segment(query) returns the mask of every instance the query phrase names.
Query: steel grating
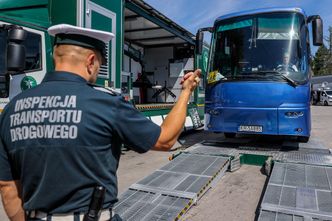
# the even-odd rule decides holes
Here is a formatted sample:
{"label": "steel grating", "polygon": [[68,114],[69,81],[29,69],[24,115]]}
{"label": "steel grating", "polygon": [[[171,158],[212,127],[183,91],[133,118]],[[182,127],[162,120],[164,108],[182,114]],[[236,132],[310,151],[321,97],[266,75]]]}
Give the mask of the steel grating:
{"label": "steel grating", "polygon": [[241,154],[249,154],[258,155],[271,156],[275,158],[277,158],[280,154],[280,152],[275,150],[268,149],[262,150],[261,147],[259,151],[254,148],[245,148],[241,147],[244,149],[238,148],[234,148],[219,146],[212,146],[201,144],[197,144],[192,147],[188,148],[187,152],[195,154],[205,155],[220,156],[229,156],[233,157],[237,156]]}
{"label": "steel grating", "polygon": [[219,146],[215,146],[200,144],[196,144],[185,151],[194,154],[206,155],[219,156],[226,156],[235,157],[242,154],[261,155],[267,156],[271,156],[274,161],[300,163],[316,165],[332,166],[332,155],[330,154],[306,152],[307,151],[295,151],[283,152],[276,150],[270,149],[262,150],[248,149],[234,148]]}
{"label": "steel grating", "polygon": [[212,156],[207,155],[187,154],[181,154],[181,155],[177,157],[172,161],[165,166],[160,169],[160,171],[169,171],[179,173],[187,173],[191,174],[200,175],[213,176],[229,159],[228,157]]}
{"label": "steel grating", "polygon": [[284,162],[303,163],[311,164],[316,165],[332,165],[332,155],[328,154],[310,153],[306,153],[292,152],[290,153],[282,153],[278,154],[278,156],[274,158],[274,160]]}
{"label": "steel grating", "polygon": [[182,154],[160,169],[130,187],[131,189],[147,191],[174,196],[189,198],[193,199],[198,196],[202,189],[206,187],[213,179],[218,174],[222,171],[226,171],[229,160],[230,159],[226,157],[189,154]]}
{"label": "steel grating", "polygon": [[[272,220],[308,221],[321,220],[332,220],[332,168],[325,165],[332,165],[332,156],[320,153],[316,154],[304,151],[298,152],[293,151],[283,152],[273,149],[257,149],[243,146],[236,148],[200,144],[196,144],[185,151],[165,166],[133,185],[120,197],[120,201],[116,204],[114,210],[124,220],[177,220],[208,188],[216,177],[221,177],[228,167],[230,158],[237,158],[242,154],[271,156],[275,163],[262,203],[259,221]],[[236,167],[238,161],[234,161]]]}
{"label": "steel grating", "polygon": [[213,155],[219,155],[234,156],[238,155],[238,151],[236,149],[230,148],[210,146],[200,145],[198,145],[196,146],[190,150],[188,151],[191,153],[196,154]]}
{"label": "steel grating", "polygon": [[258,221],[324,221],[326,220],[315,218],[307,217],[299,215],[290,214],[264,210],[262,211],[261,211]]}
{"label": "steel grating", "polygon": [[177,220],[192,204],[198,200],[209,187],[213,181],[215,181],[217,177],[221,177],[227,169],[229,164],[229,157],[188,154],[181,154],[172,161],[163,167],[130,187],[125,193],[121,195],[119,202],[115,205],[114,209],[115,213],[120,215],[123,220]]}
{"label": "steel grating", "polygon": [[135,190],[127,190],[120,198],[119,202],[114,206],[114,212],[120,216],[122,220],[134,221],[149,220],[174,220],[190,206],[193,200],[182,198],[162,195],[148,192],[144,192]]}
{"label": "steel grating", "polygon": [[313,220],[332,220],[332,167],[314,165],[290,163],[283,163],[275,162],[266,191],[263,198],[261,209],[260,220],[279,220],[279,213],[286,213],[291,218],[284,218],[280,220],[294,220],[294,216],[299,216],[295,220],[301,220],[299,217],[308,217]]}

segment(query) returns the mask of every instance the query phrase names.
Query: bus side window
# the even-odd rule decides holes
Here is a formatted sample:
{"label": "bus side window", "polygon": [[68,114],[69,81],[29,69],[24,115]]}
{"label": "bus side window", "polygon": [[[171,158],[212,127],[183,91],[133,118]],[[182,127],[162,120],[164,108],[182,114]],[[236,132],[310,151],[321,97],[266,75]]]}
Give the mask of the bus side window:
{"label": "bus side window", "polygon": [[30,72],[43,69],[42,68],[42,56],[41,35],[35,33],[29,32],[27,34],[26,42],[25,40],[24,45],[26,49],[26,56],[25,67],[24,71],[26,72]]}

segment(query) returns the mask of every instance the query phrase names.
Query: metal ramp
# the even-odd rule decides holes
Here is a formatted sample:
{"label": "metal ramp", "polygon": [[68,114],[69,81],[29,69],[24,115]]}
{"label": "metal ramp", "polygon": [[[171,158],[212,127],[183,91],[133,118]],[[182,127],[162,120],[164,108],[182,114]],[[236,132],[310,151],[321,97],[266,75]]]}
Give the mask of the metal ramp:
{"label": "metal ramp", "polygon": [[120,196],[119,202],[115,205],[114,210],[123,220],[178,220],[209,188],[214,180],[222,177],[224,173],[227,169],[229,164],[229,157],[188,154],[182,154],[166,165],[140,181],[132,185],[125,193]]}
{"label": "metal ramp", "polygon": [[265,162],[269,166],[274,162],[273,170],[262,201],[258,221],[319,221],[332,220],[332,156],[329,149],[319,147],[317,153],[315,148],[288,149],[285,151],[277,147],[251,146],[244,142],[234,147],[230,144],[225,143],[201,142],[190,147],[168,164],[131,186],[120,198],[119,202],[115,205],[114,210],[123,220],[179,220],[184,213],[201,197],[218,178],[222,177],[227,168],[231,171],[238,169],[241,163],[250,163],[245,161],[247,156],[256,158],[260,164]]}
{"label": "metal ramp", "polygon": [[313,218],[312,220],[312,218],[299,215],[295,215],[291,214],[277,212],[271,211],[262,210],[258,219],[258,221],[322,221],[324,220]]}
{"label": "metal ramp", "polygon": [[313,153],[312,151],[302,150],[304,151],[290,151],[284,152],[286,151],[273,150],[273,148],[268,148],[264,149],[247,146],[243,146],[239,148],[224,147],[223,145],[218,146],[214,145],[207,145],[203,143],[199,143],[194,145],[186,150],[184,151],[193,154],[207,155],[216,156],[227,156],[233,158],[241,155],[246,154],[261,156],[271,156],[273,161],[286,162],[300,163],[318,165],[332,166],[332,155],[326,153],[327,149],[323,154],[321,150],[317,153]]}
{"label": "metal ramp", "polygon": [[[307,221],[316,220],[332,220],[332,167],[315,165],[290,163],[285,163],[275,162],[270,178],[261,206],[261,212],[259,217],[259,221],[278,220],[303,220]],[[277,217],[284,217],[282,219]]]}
{"label": "metal ramp", "polygon": [[315,153],[317,154],[311,153],[305,153],[291,152],[289,153],[281,153],[277,155],[274,159],[276,161],[284,162],[301,163],[309,164],[313,165],[332,166],[332,155],[330,154],[323,154]]}
{"label": "metal ramp", "polygon": [[181,216],[192,204],[192,200],[184,198],[170,196],[158,194],[151,192],[146,192],[134,190],[129,189],[122,195],[119,201],[116,205],[114,209],[116,214],[118,214],[124,220],[174,220]]}
{"label": "metal ramp", "polygon": [[313,148],[306,147],[295,150],[289,150],[283,151],[274,147],[270,148],[259,148],[248,145],[240,144],[235,148],[230,145],[222,143],[204,143],[204,142],[192,146],[185,151],[196,154],[220,156],[227,156],[231,157],[230,163],[232,171],[232,162],[245,155],[267,156],[274,164],[271,176],[264,195],[259,216],[258,221],[319,221],[332,220],[332,156],[329,149],[325,149],[320,145],[317,151]]}

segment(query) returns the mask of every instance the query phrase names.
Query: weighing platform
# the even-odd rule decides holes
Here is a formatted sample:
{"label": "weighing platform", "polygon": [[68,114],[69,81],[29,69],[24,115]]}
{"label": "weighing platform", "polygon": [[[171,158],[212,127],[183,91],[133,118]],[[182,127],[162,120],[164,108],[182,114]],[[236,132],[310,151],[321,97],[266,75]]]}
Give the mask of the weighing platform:
{"label": "weighing platform", "polygon": [[332,156],[329,150],[317,140],[313,139],[307,144],[288,142],[268,146],[264,143],[255,144],[249,141],[231,139],[223,141],[206,141],[196,144],[177,154],[173,160],[163,167],[130,187],[125,193],[121,195],[119,201],[114,208],[115,213],[119,214],[123,220],[179,220],[191,206],[195,204],[209,188],[223,176],[226,171],[234,171],[240,168],[242,164],[260,165],[264,166],[266,173],[270,176],[260,207],[259,221],[301,221],[332,220]]}

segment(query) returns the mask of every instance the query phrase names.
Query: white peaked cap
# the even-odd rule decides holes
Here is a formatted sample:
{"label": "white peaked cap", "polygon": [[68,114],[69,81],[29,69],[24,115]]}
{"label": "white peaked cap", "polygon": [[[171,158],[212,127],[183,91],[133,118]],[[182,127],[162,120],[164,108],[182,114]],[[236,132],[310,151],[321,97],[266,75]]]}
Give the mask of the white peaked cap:
{"label": "white peaked cap", "polygon": [[48,28],[48,32],[51,36],[55,36],[59,34],[63,34],[68,35],[72,34],[73,35],[80,35],[92,38],[98,40],[103,41],[101,42],[108,43],[113,37],[114,39],[114,34],[110,32],[102,31],[88,28],[84,28],[66,24],[57,24],[59,25],[55,25]]}

